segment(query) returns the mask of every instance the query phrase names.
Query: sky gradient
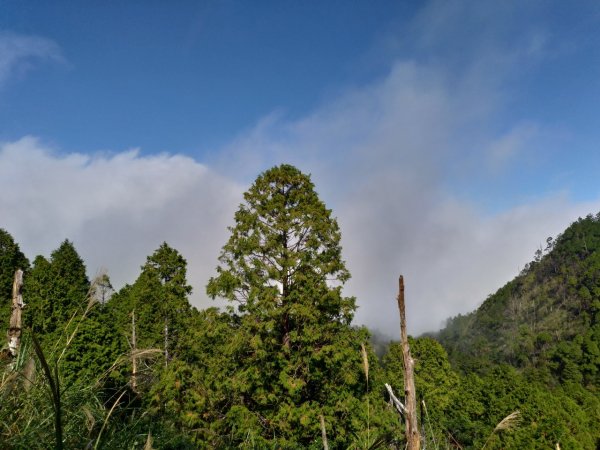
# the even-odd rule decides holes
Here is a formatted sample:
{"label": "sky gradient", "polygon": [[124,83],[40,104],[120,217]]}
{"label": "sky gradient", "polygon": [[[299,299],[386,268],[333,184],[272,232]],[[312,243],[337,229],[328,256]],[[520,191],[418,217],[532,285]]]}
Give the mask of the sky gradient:
{"label": "sky gradient", "polygon": [[0,0],[0,227],[8,229],[31,259],[37,254],[47,255],[66,238],[73,240],[92,274],[105,267],[117,288],[134,281],[145,258],[165,240],[180,251],[189,262],[189,280],[194,287],[193,304],[202,307],[212,305],[203,293],[243,192],[262,170],[286,161],[311,174],[320,195],[340,222],[344,255],[353,276],[345,292],[358,298],[357,321],[394,336],[397,332],[395,301],[398,274],[403,273],[407,284],[408,318],[412,334],[439,328],[448,316],[470,311],[518,273],[548,236],[554,236],[579,216],[600,211],[600,113],[600,4],[592,1],[413,1],[250,2],[232,1],[176,2],[48,2]]}

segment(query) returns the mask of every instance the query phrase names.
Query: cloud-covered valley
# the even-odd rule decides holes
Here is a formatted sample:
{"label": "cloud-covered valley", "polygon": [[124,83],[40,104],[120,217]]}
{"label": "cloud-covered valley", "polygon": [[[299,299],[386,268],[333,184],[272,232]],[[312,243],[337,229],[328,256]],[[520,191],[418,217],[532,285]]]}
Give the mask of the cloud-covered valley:
{"label": "cloud-covered valley", "polygon": [[135,150],[89,155],[61,152],[30,136],[0,145],[0,216],[4,226],[17,240],[30,258],[37,254],[48,255],[65,238],[72,240],[86,261],[90,275],[106,267],[116,287],[134,281],[145,258],[164,240],[179,250],[189,261],[189,279],[194,287],[193,303],[201,308],[212,304],[204,294],[204,284],[214,272],[220,247],[225,243],[235,210],[251,180],[264,168],[286,161],[311,174],[324,201],[338,218],[342,229],[344,255],[353,276],[345,293],[357,296],[359,309],[355,320],[394,336],[398,330],[395,300],[398,274],[406,277],[409,321],[413,334],[437,328],[451,315],[472,310],[488,295],[519,272],[547,236],[555,235],[580,215],[600,210],[600,203],[574,203],[566,193],[556,193],[492,212],[452,190],[457,177],[475,177],[473,171],[488,173],[493,184],[496,169],[489,166],[503,146],[510,146],[511,158],[518,160],[520,147],[527,144],[521,124],[501,137],[473,134],[473,142],[481,148],[476,165],[471,152],[461,152],[472,111],[466,98],[452,92],[434,73],[413,63],[397,63],[384,80],[361,89],[352,89],[302,119],[293,122],[280,117],[267,118],[250,131],[237,137],[212,160],[204,163],[180,154],[145,155]]}
{"label": "cloud-covered valley", "polygon": [[[116,289],[134,281],[145,258],[164,241],[179,250],[188,261],[188,278],[194,288],[192,302],[200,308],[214,304],[204,294],[204,285],[214,272],[220,247],[225,243],[243,193],[262,170],[284,162],[293,164],[312,176],[319,194],[341,223],[343,254],[352,275],[345,294],[356,295],[359,307],[355,320],[397,337],[398,324],[395,300],[398,274],[405,275],[410,331],[414,334],[439,328],[449,316],[470,311],[518,273],[548,236],[554,236],[579,217],[600,210],[600,197],[591,192],[586,201],[574,198],[567,183],[573,176],[547,162],[556,156],[571,161],[572,143],[564,129],[514,107],[520,95],[515,82],[516,74],[526,79],[540,64],[558,57],[560,46],[543,25],[521,26],[535,16],[530,9],[516,16],[514,4],[493,2],[432,2],[428,3],[404,30],[386,38],[390,48],[385,70],[368,82],[339,87],[308,112],[292,118],[278,108],[217,148],[182,151],[176,148],[160,154],[112,147],[109,152],[67,151],[34,135],[0,141],[0,226],[12,234],[31,260],[37,254],[49,255],[64,239],[71,239],[87,264],[90,276],[106,267]],[[63,61],[62,50],[50,39],[4,33],[0,38],[0,88],[33,61]]]}

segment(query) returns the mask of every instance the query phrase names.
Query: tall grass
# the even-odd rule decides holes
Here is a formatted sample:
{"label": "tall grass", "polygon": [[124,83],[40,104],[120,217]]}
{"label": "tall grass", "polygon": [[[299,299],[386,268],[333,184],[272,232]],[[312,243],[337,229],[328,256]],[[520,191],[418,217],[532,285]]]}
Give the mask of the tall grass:
{"label": "tall grass", "polygon": [[54,410],[55,436],[55,446],[56,450],[62,450],[63,446],[62,411],[61,413],[61,399],[60,384],[58,372],[58,364],[54,364],[54,371],[51,370],[39,342],[34,334],[32,334],[32,339],[35,352],[43,370],[51,396],[52,406]]}
{"label": "tall grass", "polygon": [[[119,356],[107,371],[93,375],[93,379],[78,377],[66,383],[62,372],[67,363],[68,350],[84,327],[84,322],[98,303],[95,297],[95,284],[93,282],[82,307],[72,315],[61,331],[51,336],[36,336],[29,330],[23,331],[19,352],[13,360],[0,361],[0,448],[37,450],[86,448],[98,450],[102,448],[113,450],[139,448],[152,449],[154,443],[180,448],[181,436],[164,424],[155,422],[148,412],[142,408],[140,397],[130,389],[128,378],[118,372],[130,364],[132,352]],[[161,349],[139,349],[133,352],[135,357],[142,361],[154,360]]]}
{"label": "tall grass", "polygon": [[14,360],[0,368],[1,375],[0,388],[0,440],[2,448],[29,449],[44,449],[83,448],[89,443],[96,432],[96,426],[106,415],[105,409],[99,399],[101,392],[96,386],[76,382],[65,388],[60,371],[62,357],[73,341],[81,325],[97,302],[94,297],[95,283],[93,283],[86,297],[86,306],[78,312],[74,313],[53,344],[50,352],[45,351],[37,336],[29,330],[24,330],[19,351]]}
{"label": "tall grass", "polygon": [[0,440],[3,449],[45,449],[84,448],[94,433],[96,425],[104,415],[103,407],[98,398],[98,391],[88,386],[81,386],[65,389],[61,380],[59,366],[48,358],[37,338],[30,333],[24,333],[18,357],[11,366],[2,368],[2,382],[0,386],[0,400],[2,404],[0,411]]}

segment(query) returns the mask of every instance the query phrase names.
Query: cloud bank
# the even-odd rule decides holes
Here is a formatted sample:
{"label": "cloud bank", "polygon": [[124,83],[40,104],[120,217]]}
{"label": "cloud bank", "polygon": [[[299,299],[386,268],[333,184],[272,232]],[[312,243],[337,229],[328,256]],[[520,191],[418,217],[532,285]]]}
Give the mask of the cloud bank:
{"label": "cloud bank", "polygon": [[37,254],[49,255],[65,238],[73,241],[87,265],[90,276],[106,268],[116,288],[134,281],[146,259],[164,240],[177,249],[188,259],[189,277],[194,287],[196,305],[203,296],[205,279],[214,269],[221,246],[227,237],[226,227],[231,224],[235,208],[241,199],[242,188],[234,182],[221,177],[187,156],[164,154],[144,157],[136,150],[92,156],[80,154],[60,155],[33,138],[27,137],[16,142],[0,145],[0,190],[4,193],[0,198],[1,226],[12,234],[30,258]]}

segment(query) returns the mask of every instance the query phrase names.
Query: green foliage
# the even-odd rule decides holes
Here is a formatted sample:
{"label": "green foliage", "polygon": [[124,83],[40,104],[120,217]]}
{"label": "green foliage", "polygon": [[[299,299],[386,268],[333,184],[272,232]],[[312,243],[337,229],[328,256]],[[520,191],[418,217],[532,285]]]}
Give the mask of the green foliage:
{"label": "green foliage", "polygon": [[[445,430],[443,425],[446,414],[458,395],[459,376],[452,370],[446,351],[435,339],[428,337],[423,337],[418,339],[409,338],[411,353],[415,362],[415,385],[417,397],[422,409],[425,401],[426,412],[423,408],[421,417],[427,423],[423,423],[425,438],[430,446],[445,439]],[[391,385],[397,395],[401,395],[404,391],[403,370],[403,360],[401,344],[396,342],[390,345],[388,351],[383,357],[386,381]]]}
{"label": "green foliage", "polygon": [[235,226],[230,228],[231,236],[220,254],[216,277],[210,279],[206,292],[213,297],[220,296],[238,304],[237,312],[231,312],[232,332],[226,345],[238,367],[233,368],[227,394],[230,399],[222,413],[227,432],[235,443],[242,444],[251,436],[252,445],[293,447],[311,445],[320,435],[319,414],[323,414],[332,434],[329,439],[335,447],[351,444],[352,435],[365,425],[360,414],[367,385],[361,377],[360,343],[368,339],[365,335],[349,327],[355,308],[355,299],[342,296],[341,286],[350,276],[341,257],[340,234],[337,222],[319,198],[309,177],[287,164],[263,172],[244,196],[244,201],[235,215]]}
{"label": "green foliage", "polygon": [[19,246],[8,232],[0,227],[0,296],[3,305],[12,298],[12,287],[15,270],[20,269],[27,271],[29,268],[29,262],[25,255],[20,250]]}
{"label": "green foliage", "polygon": [[191,292],[191,287],[187,284],[186,273],[187,262],[176,250],[164,243],[148,258],[140,275],[133,285],[124,287],[108,301],[108,306],[118,327],[118,334],[125,340],[131,338],[132,314],[135,310],[138,348],[165,348],[165,325],[167,328],[167,344],[170,356],[177,356],[172,352],[177,349],[179,338],[185,334],[185,320],[189,315],[190,307],[187,297]]}
{"label": "green foliage", "polygon": [[77,379],[91,382],[99,377],[110,368],[124,348],[116,338],[111,326],[111,321],[106,307],[96,299],[97,290],[111,283],[106,275],[101,276],[102,286],[95,284],[91,285],[87,278],[85,265],[71,242],[65,241],[52,253],[49,261],[41,256],[36,257],[33,267],[24,280],[24,298],[28,305],[24,318],[25,325],[30,327],[40,336],[40,341],[53,360],[61,360],[61,374],[68,384]]}
{"label": "green foliage", "polygon": [[110,375],[109,370],[127,350],[122,340],[116,333],[111,321],[111,316],[106,306],[96,302],[92,302],[87,311],[70,325],[71,338],[61,354],[62,370],[66,382],[70,383],[75,381],[91,383]]}
{"label": "green foliage", "polygon": [[82,383],[66,388],[62,377],[59,363],[55,360],[37,343],[34,350],[30,334],[25,333],[18,358],[9,366],[3,368],[0,389],[0,396],[2,403],[0,410],[0,440],[2,448],[13,449],[84,448],[91,440],[96,429],[96,424],[102,419],[103,409],[97,396],[98,391],[91,386]]}
{"label": "green foliage", "polygon": [[[597,431],[598,415],[598,401],[588,394],[579,392],[579,400],[569,393],[559,388],[550,390],[544,386],[528,381],[513,368],[506,366],[498,366],[482,377],[472,374],[461,378],[458,393],[444,419],[446,429],[464,448],[481,448],[487,440],[486,448],[507,449],[529,448],[534,449],[552,448],[558,443],[564,448],[594,448],[599,436]],[[520,421],[514,429],[504,433],[493,433],[494,426],[516,409],[520,412]]]}
{"label": "green foliage", "polygon": [[211,297],[221,296],[238,303],[240,311],[269,316],[278,315],[300,323],[304,320],[319,320],[323,323],[330,321],[349,323],[355,309],[354,299],[341,296],[341,286],[332,287],[331,282],[345,283],[350,276],[341,257],[340,234],[336,219],[331,218],[331,213],[319,199],[309,178],[292,166],[283,165],[264,172],[244,196],[245,201],[235,214],[236,227],[230,228],[231,236],[218,259],[222,265],[217,268],[218,276],[210,279],[206,290]]}
{"label": "green foliage", "polygon": [[29,311],[25,317],[25,323],[30,326],[40,335],[50,335],[56,332],[62,332],[65,326],[78,312],[82,312],[87,307],[90,284],[86,274],[85,265],[70,241],[66,240],[52,253],[49,261],[41,256],[35,258],[32,270],[24,280],[23,294],[29,306]]}
{"label": "green foliage", "polygon": [[547,253],[532,263],[514,280],[508,283],[487,299],[475,313],[453,319],[439,335],[439,339],[448,348],[451,359],[465,370],[487,366],[490,362],[508,363],[527,370],[534,369],[558,382],[564,379],[564,364],[573,377],[579,371],[585,384],[589,386],[597,385],[597,372],[599,337],[595,327],[599,323],[600,291],[600,218],[589,216],[574,223],[547,248]]}
{"label": "green foliage", "polygon": [[[461,443],[475,446],[482,445],[481,437],[488,435],[483,425],[491,426],[505,415],[517,409],[521,411],[521,424],[514,432],[494,435],[485,448],[549,448],[559,442],[563,448],[595,448],[600,442],[599,376],[600,358],[600,220],[599,216],[579,219],[555,240],[549,239],[546,249],[536,252],[536,257],[518,276],[491,296],[474,313],[452,319],[438,337],[448,349],[451,359],[467,376],[461,378],[461,396],[457,399],[455,408],[447,414],[448,428]],[[506,363],[518,369],[508,369]]]}

